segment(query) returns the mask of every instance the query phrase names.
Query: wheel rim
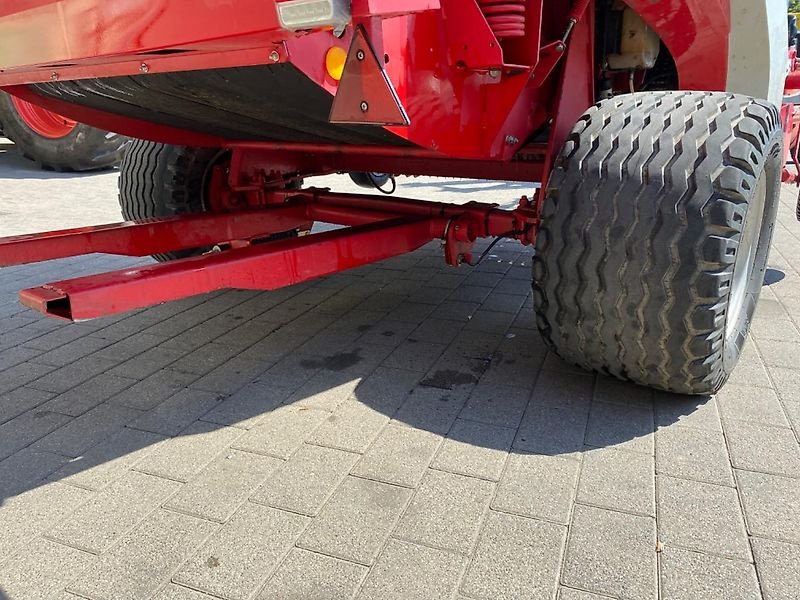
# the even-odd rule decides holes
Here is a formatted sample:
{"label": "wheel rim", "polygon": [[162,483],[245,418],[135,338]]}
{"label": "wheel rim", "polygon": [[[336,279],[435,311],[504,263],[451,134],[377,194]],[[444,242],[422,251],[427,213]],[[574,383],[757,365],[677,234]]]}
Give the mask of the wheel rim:
{"label": "wheel rim", "polygon": [[67,136],[76,128],[77,122],[52,112],[26,101],[16,97],[12,97],[13,104],[22,121],[32,130],[40,136],[50,139],[59,139]]}
{"label": "wheel rim", "polygon": [[726,338],[730,339],[732,335],[736,334],[742,314],[746,311],[752,294],[751,285],[755,269],[767,197],[767,180],[766,173],[762,173],[758,181],[755,192],[748,207],[737,251],[737,257],[732,278],[726,322]]}

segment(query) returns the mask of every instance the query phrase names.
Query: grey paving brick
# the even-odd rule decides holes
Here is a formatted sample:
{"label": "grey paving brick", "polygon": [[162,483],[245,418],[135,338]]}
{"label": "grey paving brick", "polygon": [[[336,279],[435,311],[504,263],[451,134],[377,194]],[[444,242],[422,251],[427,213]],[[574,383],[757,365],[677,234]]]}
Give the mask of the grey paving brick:
{"label": "grey paving brick", "polygon": [[528,388],[500,385],[478,384],[472,391],[464,409],[460,414],[461,418],[477,421],[503,427],[515,428],[519,426],[521,420],[529,399],[530,392]]}
{"label": "grey paving brick", "polygon": [[38,485],[49,475],[60,468],[70,460],[66,457],[51,453],[34,450],[28,447],[14,454],[0,462],[0,499],[12,496]]}
{"label": "grey paving brick", "polygon": [[528,407],[513,444],[514,448],[521,451],[552,455],[562,455],[574,458],[578,458],[583,446],[589,412],[586,407],[572,407],[564,408],[532,403]]}
{"label": "grey paving brick", "polygon": [[358,600],[398,600],[440,598],[451,598],[457,588],[459,580],[467,562],[465,557],[449,552],[396,540],[391,540],[370,572],[358,596]]}
{"label": "grey paving brick", "polygon": [[721,430],[721,424],[716,402],[713,397],[685,396],[656,391],[654,397],[656,424],[660,427],[668,427],[674,424],[704,429]]}
{"label": "grey paving brick", "polygon": [[25,548],[5,562],[0,571],[0,595],[11,600],[18,599],[51,599],[64,592],[66,585],[93,563],[94,556],[85,552],[42,539],[35,539]]}
{"label": "grey paving brick", "polygon": [[800,479],[794,479],[773,475],[742,471],[737,471],[736,476],[744,509],[748,530],[751,535],[762,536],[794,543],[800,543],[800,504],[796,501],[800,496]]}
{"label": "grey paving brick", "polygon": [[53,394],[30,388],[22,387],[9,392],[0,394],[0,424],[4,423],[30,410],[38,407],[44,404],[53,397]]}
{"label": "grey paving brick", "polygon": [[714,429],[699,429],[681,426],[671,426],[659,429],[656,434],[656,466],[659,474],[668,475],[723,485],[734,485],[727,448],[722,433]]}
{"label": "grey paving brick", "polygon": [[296,406],[282,406],[267,414],[257,425],[242,436],[233,447],[241,450],[273,456],[284,459],[289,458],[329,415],[328,412]]}
{"label": "grey paving brick", "polygon": [[16,452],[71,421],[71,417],[47,410],[40,407],[20,415],[0,426],[0,461],[10,456]]}
{"label": "grey paving brick", "polygon": [[427,372],[446,348],[444,344],[428,342],[413,341],[414,337],[403,343],[387,357],[383,364],[386,367],[423,372]]}
{"label": "grey paving brick", "polygon": [[536,380],[532,396],[532,403],[547,405],[562,408],[587,408],[591,401],[595,385],[595,376],[584,372],[579,374],[562,371],[542,371]]}
{"label": "grey paving brick", "polygon": [[589,449],[585,451],[577,496],[578,502],[605,508],[650,516],[655,516],[655,479],[653,458],[647,455],[624,451],[613,448]]}
{"label": "grey paving brick", "polygon": [[796,477],[800,472],[800,448],[792,430],[785,428],[770,427],[742,421],[727,421],[724,426],[730,448],[732,463],[734,467],[747,470],[787,475]]}
{"label": "grey paving brick", "polygon": [[[25,362],[9,368],[0,373],[0,394],[4,394],[17,388],[31,383],[39,379],[48,373],[54,370],[52,366],[43,365],[31,362]],[[30,385],[35,389],[42,389],[37,385]]]}
{"label": "grey paving brick", "polygon": [[191,388],[219,393],[232,394],[258,377],[270,367],[272,363],[260,361],[234,357],[191,384]]}
{"label": "grey paving brick", "polygon": [[496,481],[499,481],[516,429],[505,428],[478,422],[459,419],[455,422],[432,464],[433,468],[454,473]]}
{"label": "grey paving brick", "polygon": [[538,598],[551,598],[555,595],[566,534],[566,527],[506,514],[490,512],[482,531],[475,553],[462,582],[461,591],[470,597],[519,599]]}
{"label": "grey paving brick", "polygon": [[452,390],[446,390],[430,387],[416,387],[405,402],[395,414],[392,422],[397,425],[408,426],[440,434],[446,434],[449,430],[466,402],[468,391]]}
{"label": "grey paving brick", "polygon": [[25,491],[14,497],[2,495],[2,504],[0,504],[0,529],[3,533],[0,537],[0,569],[6,559],[13,555],[27,543],[64,518],[73,510],[92,496],[91,492],[70,486],[58,484],[41,486]]}
{"label": "grey paving brick", "polygon": [[787,368],[796,368],[795,357],[800,356],[800,344],[796,339],[788,342],[769,340],[760,340],[758,344],[761,354],[766,365]]}
{"label": "grey paving brick", "polygon": [[279,406],[291,395],[291,390],[272,386],[258,379],[245,386],[221,402],[201,418],[204,421],[246,429],[251,429],[266,415]]}
{"label": "grey paving brick", "polygon": [[200,376],[206,375],[235,356],[241,351],[239,348],[213,343],[209,343],[198,347],[194,346],[191,352],[180,358],[169,366],[174,370],[194,374]]}
{"label": "grey paving brick", "polygon": [[787,427],[788,423],[782,409],[777,395],[774,390],[760,387],[727,385],[717,394],[716,399],[723,417],[727,419],[743,420],[747,422],[780,427]]}
{"label": "grey paving brick", "polygon": [[250,598],[260,587],[290,550],[308,522],[306,517],[247,502],[241,509],[206,542],[203,546],[173,577],[174,582],[218,596],[232,600]]}
{"label": "grey paving brick", "polygon": [[352,375],[325,370],[321,370],[310,379],[286,400],[286,404],[290,404],[332,412],[352,396],[355,392],[360,380]]}
{"label": "grey paving brick", "polygon": [[45,375],[30,383],[31,387],[55,393],[63,393],[77,386],[110,369],[116,365],[114,361],[90,355],[55,370],[51,370]]}
{"label": "grey paving brick", "polygon": [[609,600],[611,597],[566,587],[560,586],[559,591],[558,600]]}
{"label": "grey paving brick", "polygon": [[153,600],[209,600],[210,596],[204,593],[200,592],[175,584],[170,584],[154,595]]}
{"label": "grey paving brick", "polygon": [[[414,319],[415,311],[413,305],[404,304],[394,310],[403,310],[406,315],[400,314],[401,317],[405,316],[411,318],[407,320],[401,320],[393,319],[391,315],[387,318],[377,322],[369,331],[359,338],[360,342],[389,346],[393,348],[404,342],[415,329],[420,319]],[[416,305],[424,308],[425,312],[433,308],[428,305]]]}
{"label": "grey paving brick", "polygon": [[408,427],[388,425],[370,447],[352,471],[354,475],[361,477],[408,487],[416,487],[422,479],[442,440],[437,434]]}
{"label": "grey paving brick", "polygon": [[653,390],[627,382],[621,381],[613,377],[601,376],[597,376],[594,394],[594,399],[598,401],[623,405],[632,407],[649,408],[653,403]]}
{"label": "grey paving brick", "polygon": [[[186,355],[186,350],[180,349],[169,348],[162,346],[158,346],[145,352],[138,356],[118,364],[109,370],[109,373],[120,376],[139,380],[143,380],[165,369],[181,358]],[[199,377],[198,375],[186,372],[184,375],[195,379]]]}
{"label": "grey paving brick", "polygon": [[468,555],[471,551],[479,532],[483,517],[487,510],[495,488],[493,483],[459,475],[430,470],[426,475],[399,523],[395,536],[405,540]]}
{"label": "grey paving brick", "polygon": [[121,405],[140,410],[149,410],[157,406],[198,378],[194,375],[183,373],[169,369],[161,369],[156,371],[110,399],[110,403]]}
{"label": "grey paving brick", "polygon": [[656,540],[654,519],[591,507],[576,506],[566,552],[562,582],[569,586],[631,600],[653,599],[657,597]]}
{"label": "grey paving brick", "polygon": [[93,490],[100,490],[122,475],[167,438],[157,434],[125,428],[110,437],[105,441],[95,446],[79,457],[70,461],[51,475],[50,479]]}
{"label": "grey paving brick", "polygon": [[309,438],[310,443],[356,453],[364,453],[370,444],[389,421],[389,417],[357,401],[347,401],[334,411]]}
{"label": "grey paving brick", "polygon": [[753,565],[747,562],[723,558],[700,553],[665,547],[661,555],[661,574],[662,596],[665,600],[694,600],[702,598],[704,600],[761,600],[759,585]]}
{"label": "grey paving brick", "polygon": [[267,480],[251,497],[253,501],[290,511],[310,516],[316,516],[321,508],[356,463],[358,456],[347,452],[316,446],[304,445]]}
{"label": "grey paving brick", "polygon": [[659,514],[659,539],[666,545],[671,545],[702,552],[750,561],[751,557],[737,492],[733,488],[674,478],[659,475],[657,483]]}
{"label": "grey paving brick", "polygon": [[392,347],[381,345],[356,342],[337,352],[327,352],[301,359],[300,366],[313,374],[315,369],[324,368],[328,370],[351,374],[357,376],[366,376],[372,373],[392,351]]}
{"label": "grey paving brick", "polygon": [[740,360],[728,381],[728,385],[748,385],[768,388],[772,386],[764,363],[759,358],[753,361]]}
{"label": "grey paving brick", "polygon": [[167,508],[219,522],[226,522],[268,476],[283,464],[281,460],[271,457],[235,451],[228,451],[219,455],[195,477],[168,500],[164,505]]}
{"label": "grey paving brick", "polygon": [[76,417],[85,413],[125,389],[136,383],[136,381],[107,374],[101,374],[68,391],[58,395],[45,404],[42,408]]}
{"label": "grey paving brick", "polygon": [[193,389],[186,389],[178,392],[154,408],[129,423],[129,427],[171,436],[176,435],[190,424],[198,419],[220,404],[225,397],[218,393],[201,391]]}
{"label": "grey paving brick", "polygon": [[77,457],[93,446],[101,442],[124,427],[128,423],[133,420],[142,413],[134,409],[107,404],[101,404],[80,417],[73,419],[71,422],[36,442],[32,448],[39,450],[57,453],[66,456]]}
{"label": "grey paving brick", "polygon": [[279,598],[283,600],[350,600],[355,594],[368,571],[366,567],[324,555],[295,548],[278,568],[262,590],[258,597],[259,600],[271,600]]}
{"label": "grey paving brick", "polygon": [[136,472],[128,472],[115,482],[71,514],[70,518],[60,523],[46,532],[46,536],[53,540],[94,553],[99,553],[105,550],[145,518],[181,487],[180,483]]}
{"label": "grey paving brick", "polygon": [[158,510],[136,528],[127,534],[112,549],[101,556],[91,570],[84,573],[68,586],[67,591],[89,598],[112,598],[116,600],[138,600],[148,598],[166,583],[171,573],[209,537],[218,526],[207,521],[176,513]]}
{"label": "grey paving brick", "polygon": [[300,547],[371,566],[400,517],[411,495],[411,490],[363,479],[347,477],[308,528],[298,543]]}
{"label": "grey paving brick", "polygon": [[654,454],[654,417],[652,408],[624,406],[596,401],[592,406],[585,441],[587,445],[599,447],[613,446],[622,449],[650,454]]}
{"label": "grey paving brick", "polygon": [[791,600],[795,599],[800,588],[800,546],[756,537],[751,540],[760,579],[764,600]]}
{"label": "grey paving brick", "polygon": [[207,423],[197,422],[190,426],[177,437],[165,441],[136,463],[136,469],[146,473],[185,482],[201,471],[214,457],[236,441],[243,434],[241,429],[222,427]]}
{"label": "grey paving brick", "polygon": [[789,402],[800,403],[800,382],[797,377],[795,369],[789,369],[773,367],[768,370],[776,386],[776,389],[783,400]]}
{"label": "grey paving brick", "polygon": [[494,509],[524,516],[545,519],[564,524],[568,524],[580,466],[578,462],[554,456],[515,452],[511,454],[505,471],[497,489],[496,495],[491,505]]}

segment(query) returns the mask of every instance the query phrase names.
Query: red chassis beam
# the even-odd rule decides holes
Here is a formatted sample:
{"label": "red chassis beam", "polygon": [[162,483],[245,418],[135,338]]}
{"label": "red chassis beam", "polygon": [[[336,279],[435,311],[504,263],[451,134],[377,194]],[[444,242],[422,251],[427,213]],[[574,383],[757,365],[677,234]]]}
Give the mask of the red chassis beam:
{"label": "red chassis beam", "polygon": [[[271,192],[267,209],[223,215],[184,216],[0,239],[0,266],[99,252],[136,256],[213,245],[228,246],[232,249],[166,263],[52,283],[20,292],[21,303],[51,316],[71,320],[86,320],[226,288],[275,289],[413,251],[435,238],[444,240],[446,262],[453,265],[471,261],[471,248],[478,237],[512,237],[529,244],[535,240],[538,210],[524,197],[516,211],[499,210],[495,205],[472,203],[461,205],[332,193],[326,190],[312,190]],[[249,243],[274,233],[309,226],[312,220],[351,226],[348,228],[291,239],[254,244]]]}

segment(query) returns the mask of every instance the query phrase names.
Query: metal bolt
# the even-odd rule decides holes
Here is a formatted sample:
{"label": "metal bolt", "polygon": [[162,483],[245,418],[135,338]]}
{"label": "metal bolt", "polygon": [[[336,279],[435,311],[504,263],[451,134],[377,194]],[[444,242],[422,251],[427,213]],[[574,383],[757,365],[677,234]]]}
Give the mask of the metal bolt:
{"label": "metal bolt", "polygon": [[519,139],[513,135],[509,135],[505,137],[506,144],[511,145],[515,145],[519,143]]}
{"label": "metal bolt", "polygon": [[59,78],[59,74],[56,72],[52,72],[50,78],[53,81],[57,81]]}
{"label": "metal bolt", "polygon": [[488,74],[490,78],[496,79],[500,77],[502,72],[501,69],[496,68],[492,68],[488,70]]}
{"label": "metal bolt", "polygon": [[369,106],[367,102],[366,101],[362,101],[360,105],[360,107],[361,111],[365,113],[368,112],[369,108]]}
{"label": "metal bolt", "polygon": [[140,71],[143,73],[147,73],[150,71],[150,67],[146,63],[142,63],[140,66]]}
{"label": "metal bolt", "polygon": [[359,49],[356,54],[356,57],[359,61],[363,61],[365,58],[365,53],[363,50]]}
{"label": "metal bolt", "polygon": [[269,59],[274,63],[276,63],[280,61],[280,54],[277,50],[273,50],[269,55]]}

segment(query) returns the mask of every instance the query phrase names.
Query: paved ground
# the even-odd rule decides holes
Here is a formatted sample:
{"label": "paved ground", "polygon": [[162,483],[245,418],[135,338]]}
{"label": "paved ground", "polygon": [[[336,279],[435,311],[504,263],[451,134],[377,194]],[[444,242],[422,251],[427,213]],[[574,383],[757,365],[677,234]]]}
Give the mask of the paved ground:
{"label": "paved ground", "polygon": [[[797,599],[800,586],[800,381],[800,225],[793,220],[794,190],[786,189],[764,298],[744,360],[730,385],[716,398],[680,398],[652,392],[574,370],[547,353],[532,326],[528,253],[513,243],[503,244],[477,270],[444,268],[435,244],[402,258],[275,293],[224,292],[98,322],[67,326],[40,318],[16,304],[15,290],[42,282],[133,264],[129,258],[87,257],[0,272],[0,595],[10,599],[316,599],[558,598],[562,600],[631,599]],[[0,157],[0,234],[115,220],[115,174],[68,178],[32,172],[13,154]],[[401,192],[438,199],[465,198],[469,189],[485,199],[522,193],[493,183],[421,180],[404,181]]]}

